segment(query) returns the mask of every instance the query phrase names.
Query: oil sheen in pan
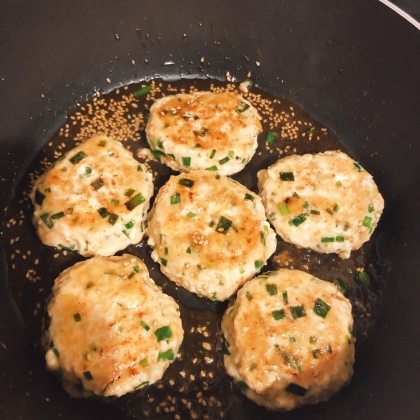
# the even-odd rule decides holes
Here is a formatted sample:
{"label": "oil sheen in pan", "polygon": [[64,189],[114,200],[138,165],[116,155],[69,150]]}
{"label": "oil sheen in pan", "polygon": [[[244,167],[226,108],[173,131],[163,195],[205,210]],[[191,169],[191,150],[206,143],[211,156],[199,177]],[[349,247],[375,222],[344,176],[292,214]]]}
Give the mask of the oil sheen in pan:
{"label": "oil sheen in pan", "polygon": [[[9,270],[9,286],[24,320],[32,334],[40,364],[44,364],[39,342],[46,320],[45,302],[50,293],[53,282],[61,271],[84,258],[66,249],[57,250],[41,244],[31,223],[32,206],[28,195],[35,179],[53,162],[77,144],[95,134],[104,134],[119,140],[150,168],[155,177],[155,192],[165,183],[173,171],[150,158],[150,154],[140,152],[147,146],[144,130],[150,107],[156,98],[178,92],[238,90],[238,85],[210,80],[181,81],[169,83],[161,80],[155,80],[149,83],[140,83],[124,87],[103,96],[99,95],[73,111],[65,124],[46,144],[32,164],[18,187],[14,198],[7,210],[6,221],[3,231]],[[247,400],[227,376],[223,366],[223,340],[219,332],[221,316],[227,304],[199,298],[174,284],[161,274],[158,265],[150,258],[150,251],[145,240],[124,250],[143,259],[156,283],[179,303],[185,334],[179,358],[174,361],[160,381],[141,390],[112,401],[121,411],[134,418],[202,419],[236,418],[249,419],[261,416],[265,418],[278,418],[279,414],[271,413]],[[348,260],[341,260],[336,254],[320,254],[304,249],[298,249],[278,238],[278,248],[263,271],[286,267],[299,269],[331,282],[340,279],[346,288],[345,294],[352,301],[356,342],[356,361],[358,347],[374,323],[384,284],[381,274],[387,267],[382,256],[381,235],[381,222],[371,239],[359,250],[353,252]],[[232,177],[257,193],[257,171],[266,168],[282,157],[292,154],[315,153],[339,149],[348,153],[335,135],[291,102],[255,88],[244,95],[261,112],[263,131],[260,135],[257,152],[245,170]],[[365,270],[369,276],[358,276],[361,269]]]}

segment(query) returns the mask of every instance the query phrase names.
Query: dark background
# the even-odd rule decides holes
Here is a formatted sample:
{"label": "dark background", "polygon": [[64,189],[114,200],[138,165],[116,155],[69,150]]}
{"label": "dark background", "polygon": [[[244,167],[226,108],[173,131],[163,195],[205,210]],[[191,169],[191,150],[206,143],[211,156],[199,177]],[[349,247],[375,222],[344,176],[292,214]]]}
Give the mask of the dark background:
{"label": "dark background", "polygon": [[[82,1],[42,0],[34,2],[2,0],[0,11],[0,200],[2,209],[11,200],[15,186],[34,157],[55,130],[63,124],[68,109],[92,96],[94,89],[108,91],[133,81],[155,77],[204,77],[223,78],[227,70],[240,80],[251,70],[260,87],[295,101],[314,117],[334,130],[355,158],[372,173],[385,198],[387,209],[381,222],[386,228],[387,252],[392,260],[392,270],[387,277],[387,287],[378,324],[359,351],[352,383],[329,402],[278,417],[297,420],[301,416],[315,419],[418,419],[420,410],[420,338],[418,297],[420,293],[419,200],[418,194],[420,142],[419,105],[420,34],[416,28],[377,0],[223,1],[155,1],[123,0]],[[0,414],[4,419],[101,419],[126,417],[112,408],[89,401],[72,401],[33,359],[33,343],[10,296],[4,250],[0,248]],[[414,3],[397,2],[417,17],[419,7]],[[206,58],[205,65],[199,64],[202,56]]]}

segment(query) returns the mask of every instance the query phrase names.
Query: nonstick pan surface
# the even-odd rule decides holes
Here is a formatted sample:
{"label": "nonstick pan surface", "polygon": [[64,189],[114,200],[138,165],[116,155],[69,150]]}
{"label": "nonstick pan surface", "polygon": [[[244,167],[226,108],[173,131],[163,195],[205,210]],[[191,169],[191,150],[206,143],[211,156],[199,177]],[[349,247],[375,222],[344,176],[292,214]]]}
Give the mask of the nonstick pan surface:
{"label": "nonstick pan surface", "polygon": [[[295,102],[316,119],[332,129],[355,158],[372,173],[385,199],[386,209],[382,220],[387,254],[393,267],[386,276],[387,284],[376,325],[358,350],[353,381],[329,402],[276,416],[287,420],[309,416],[314,419],[373,419],[418,418],[420,379],[420,308],[418,304],[420,269],[419,223],[420,203],[417,191],[420,174],[418,159],[420,154],[418,114],[420,91],[420,35],[417,29],[377,1],[277,1],[267,2],[212,1],[105,1],[73,2],[41,0],[35,3],[9,0],[2,3],[0,18],[0,198],[3,208],[10,202],[16,185],[42,146],[64,121],[69,109],[91,97],[96,89],[107,92],[119,86],[144,79],[162,77],[170,79],[204,77],[223,79],[227,71],[241,81],[251,70],[258,86]],[[1,262],[0,325],[0,418],[11,419],[25,418],[104,419],[124,418],[130,415],[109,404],[70,399],[38,362],[34,353],[34,343],[10,294],[5,254],[2,248]],[[246,414],[231,411],[231,419],[244,418]],[[268,412],[261,408],[257,415],[263,419]]]}

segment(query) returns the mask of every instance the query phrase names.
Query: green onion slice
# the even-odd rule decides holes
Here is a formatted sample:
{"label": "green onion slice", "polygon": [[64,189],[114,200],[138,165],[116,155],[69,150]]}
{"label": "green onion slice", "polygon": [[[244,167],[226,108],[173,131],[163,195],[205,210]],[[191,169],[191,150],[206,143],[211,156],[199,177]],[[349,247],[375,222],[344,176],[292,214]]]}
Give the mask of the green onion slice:
{"label": "green onion slice", "polygon": [[178,193],[176,194],[171,196],[170,199],[170,204],[176,204],[181,202],[181,197],[180,193]]}
{"label": "green onion slice", "polygon": [[363,221],[363,226],[368,227],[368,228],[371,227],[372,218],[368,216],[366,216]]}
{"label": "green onion slice", "polygon": [[354,162],[353,161],[353,165],[357,168],[358,172],[361,172],[362,168],[358,163]]}
{"label": "green onion slice", "polygon": [[289,215],[290,213],[290,211],[287,204],[285,203],[279,203],[278,207],[282,216]]}
{"label": "green onion slice", "polygon": [[358,272],[358,279],[361,284],[364,284],[369,283],[370,280],[369,276],[367,272]]}
{"label": "green onion slice", "polygon": [[299,306],[291,306],[290,309],[293,319],[296,319],[307,316],[303,306],[301,305],[297,305]]}
{"label": "green onion slice", "polygon": [[210,155],[210,159],[213,159],[216,153],[216,149],[213,149]]}
{"label": "green onion slice", "polygon": [[294,226],[297,227],[301,224],[307,220],[305,216],[301,215],[294,217],[293,219],[289,221],[289,224]]}
{"label": "green onion slice", "polygon": [[215,171],[219,170],[218,169],[218,167],[214,165],[213,166],[206,168],[206,170]]}
{"label": "green onion slice", "polygon": [[51,219],[59,219],[65,216],[65,214],[62,210],[61,212],[53,214],[51,217]]}
{"label": "green onion slice", "polygon": [[230,159],[227,155],[226,157],[220,160],[219,159],[219,164],[222,165],[228,162]]}
{"label": "green onion slice", "polygon": [[159,342],[172,336],[172,332],[169,326],[163,326],[155,331],[155,334],[158,341]]}
{"label": "green onion slice", "polygon": [[144,95],[148,93],[152,88],[150,85],[147,85],[134,92],[133,91],[133,95],[136,97],[139,97]]}
{"label": "green onion slice", "polygon": [[326,302],[319,298],[316,301],[314,306],[313,309],[316,314],[323,318],[326,318],[327,315],[331,307],[331,306],[326,303]]}
{"label": "green onion slice", "polygon": [[347,288],[341,279],[337,279],[333,282],[340,291],[341,292],[344,294],[345,293]]}
{"label": "green onion slice", "polygon": [[236,380],[235,383],[241,390],[244,390],[248,388],[248,386],[244,380]]}
{"label": "green onion slice", "polygon": [[161,258],[161,261],[162,265],[166,267],[167,265],[167,261],[168,263],[167,259]]}
{"label": "green onion slice", "polygon": [[97,211],[102,218],[105,218],[109,216],[110,214],[106,208],[102,207],[97,210]]}
{"label": "green onion slice", "polygon": [[80,314],[78,313],[76,313],[72,316],[74,317],[74,321],[76,322],[80,322],[81,320],[82,319]]}
{"label": "green onion slice", "polygon": [[102,179],[100,178],[97,179],[91,183],[91,186],[97,190],[98,190],[104,186],[104,183]]}
{"label": "green onion slice", "polygon": [[108,219],[108,223],[112,225],[114,225],[116,222],[119,216],[117,214],[113,213],[111,213]]}
{"label": "green onion slice", "polygon": [[266,139],[266,142],[270,144],[273,144],[275,141],[277,137],[277,134],[272,132],[268,132]]}
{"label": "green onion slice", "polygon": [[134,223],[135,222],[131,221],[126,224],[125,223],[125,227],[128,229],[131,229],[134,225]]}
{"label": "green onion slice", "polygon": [[294,383],[291,383],[285,388],[286,392],[299,396],[303,397],[306,394],[307,390],[299,385],[298,385]]}
{"label": "green onion slice", "polygon": [[191,161],[191,157],[182,157],[182,160],[183,166],[188,167],[190,166]]}
{"label": "green onion slice", "polygon": [[133,197],[127,202],[125,204],[126,208],[131,211],[132,210],[139,205],[145,201],[147,201],[146,200],[141,193],[139,193]]}
{"label": "green onion slice", "polygon": [[188,188],[191,188],[194,184],[195,181],[187,178],[183,178],[179,180],[178,184],[179,184]]}
{"label": "green onion slice", "polygon": [[286,305],[288,304],[288,293],[287,291],[283,291],[282,294],[283,300],[283,304]]}
{"label": "green onion slice", "polygon": [[334,239],[338,242],[344,242],[345,240],[346,239],[342,236],[338,236]]}
{"label": "green onion slice", "polygon": [[163,360],[174,360],[174,353],[171,349],[164,352],[159,352],[158,357],[158,361]]}
{"label": "green onion slice", "polygon": [[42,204],[46,196],[37,189],[35,192],[35,203],[39,205],[40,206],[42,206]]}
{"label": "green onion slice", "polygon": [[260,269],[264,264],[264,262],[260,260],[256,260],[255,263],[255,267],[256,269]]}
{"label": "green onion slice", "polygon": [[368,212],[371,213],[374,211],[374,208],[373,204],[369,204],[368,208]]}
{"label": "green onion slice", "polygon": [[245,295],[248,300],[249,301],[253,299],[253,296],[252,295],[248,290],[245,294]]}
{"label": "green onion slice", "polygon": [[294,176],[293,172],[280,172],[280,179],[283,181],[294,181]]}
{"label": "green onion slice", "polygon": [[285,313],[284,309],[280,309],[282,310],[276,310],[272,311],[272,313],[274,320],[278,320],[286,318],[285,317]]}
{"label": "green onion slice", "polygon": [[272,296],[277,295],[278,291],[277,289],[277,285],[275,284],[266,284],[266,289],[269,295]]}
{"label": "green onion slice", "polygon": [[49,229],[51,229],[53,226],[53,224],[50,218],[48,213],[45,213],[40,216],[41,219],[48,228]]}
{"label": "green onion slice", "polygon": [[327,243],[334,242],[334,237],[322,237],[321,240],[322,243]]}
{"label": "green onion slice", "polygon": [[248,200],[252,201],[254,200],[254,196],[250,194],[246,193],[244,199],[244,200]]}
{"label": "green onion slice", "polygon": [[223,216],[221,216],[218,223],[216,227],[216,231],[223,234],[227,234],[227,233],[233,222],[229,219],[228,219]]}
{"label": "green onion slice", "polygon": [[241,113],[245,111],[250,108],[250,105],[244,102],[240,102],[238,105],[238,107],[236,111],[237,113]]}
{"label": "green onion slice", "polygon": [[124,194],[125,196],[129,197],[133,194],[135,190],[130,188],[128,189],[124,192]]}
{"label": "green onion slice", "polygon": [[140,324],[146,331],[149,331],[150,329],[149,325],[145,322],[143,321],[141,321]]}
{"label": "green onion slice", "polygon": [[82,151],[79,152],[71,158],[69,159],[72,164],[76,164],[87,157],[86,153]]}
{"label": "green onion slice", "polygon": [[252,363],[249,369],[251,372],[257,367],[256,363]]}

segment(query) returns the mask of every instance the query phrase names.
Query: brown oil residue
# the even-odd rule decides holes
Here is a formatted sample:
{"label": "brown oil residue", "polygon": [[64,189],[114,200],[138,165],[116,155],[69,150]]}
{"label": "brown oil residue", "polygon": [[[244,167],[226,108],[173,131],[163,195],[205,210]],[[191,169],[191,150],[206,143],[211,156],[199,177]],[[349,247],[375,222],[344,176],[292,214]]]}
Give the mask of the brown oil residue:
{"label": "brown oil residue", "polygon": [[[148,83],[134,84],[95,98],[73,111],[67,122],[50,140],[40,152],[16,190],[15,197],[8,207],[3,232],[9,270],[9,287],[25,322],[33,336],[41,364],[43,357],[39,343],[46,320],[45,304],[55,278],[65,269],[84,259],[77,254],[44,246],[37,237],[31,221],[33,209],[28,196],[33,182],[48,166],[77,144],[95,134],[104,134],[119,140],[150,168],[154,176],[155,192],[165,183],[173,171],[138,151],[148,147],[144,131],[150,108],[156,98],[178,92],[238,90],[238,85],[210,80],[183,80],[171,83],[158,80],[151,82],[152,90],[138,97],[132,95]],[[151,259],[149,249],[145,239],[136,246],[130,246],[120,253],[128,252],[144,260],[154,281],[179,303],[185,336],[180,352],[181,356],[170,366],[160,381],[139,391],[124,396],[112,402],[124,413],[135,418],[206,419],[271,417],[271,413],[246,400],[224,371],[220,327],[220,321],[227,304],[200,298],[177,286],[161,274],[158,264]],[[277,238],[278,248],[264,270],[271,270],[283,267],[299,269],[331,282],[339,278],[347,287],[346,295],[352,302],[357,347],[374,323],[384,285],[382,274],[387,268],[381,255],[381,222],[377,231],[361,249],[353,252],[348,260],[341,260],[336,254],[320,254],[310,250],[300,249]],[[243,95],[261,112],[263,129],[256,154],[244,170],[232,177],[257,193],[257,172],[275,163],[279,158],[293,154],[315,153],[339,149],[349,154],[335,135],[293,103],[252,87],[250,93]],[[357,270],[368,271],[370,282],[362,285],[357,279]],[[266,141],[269,133],[272,143]]]}

